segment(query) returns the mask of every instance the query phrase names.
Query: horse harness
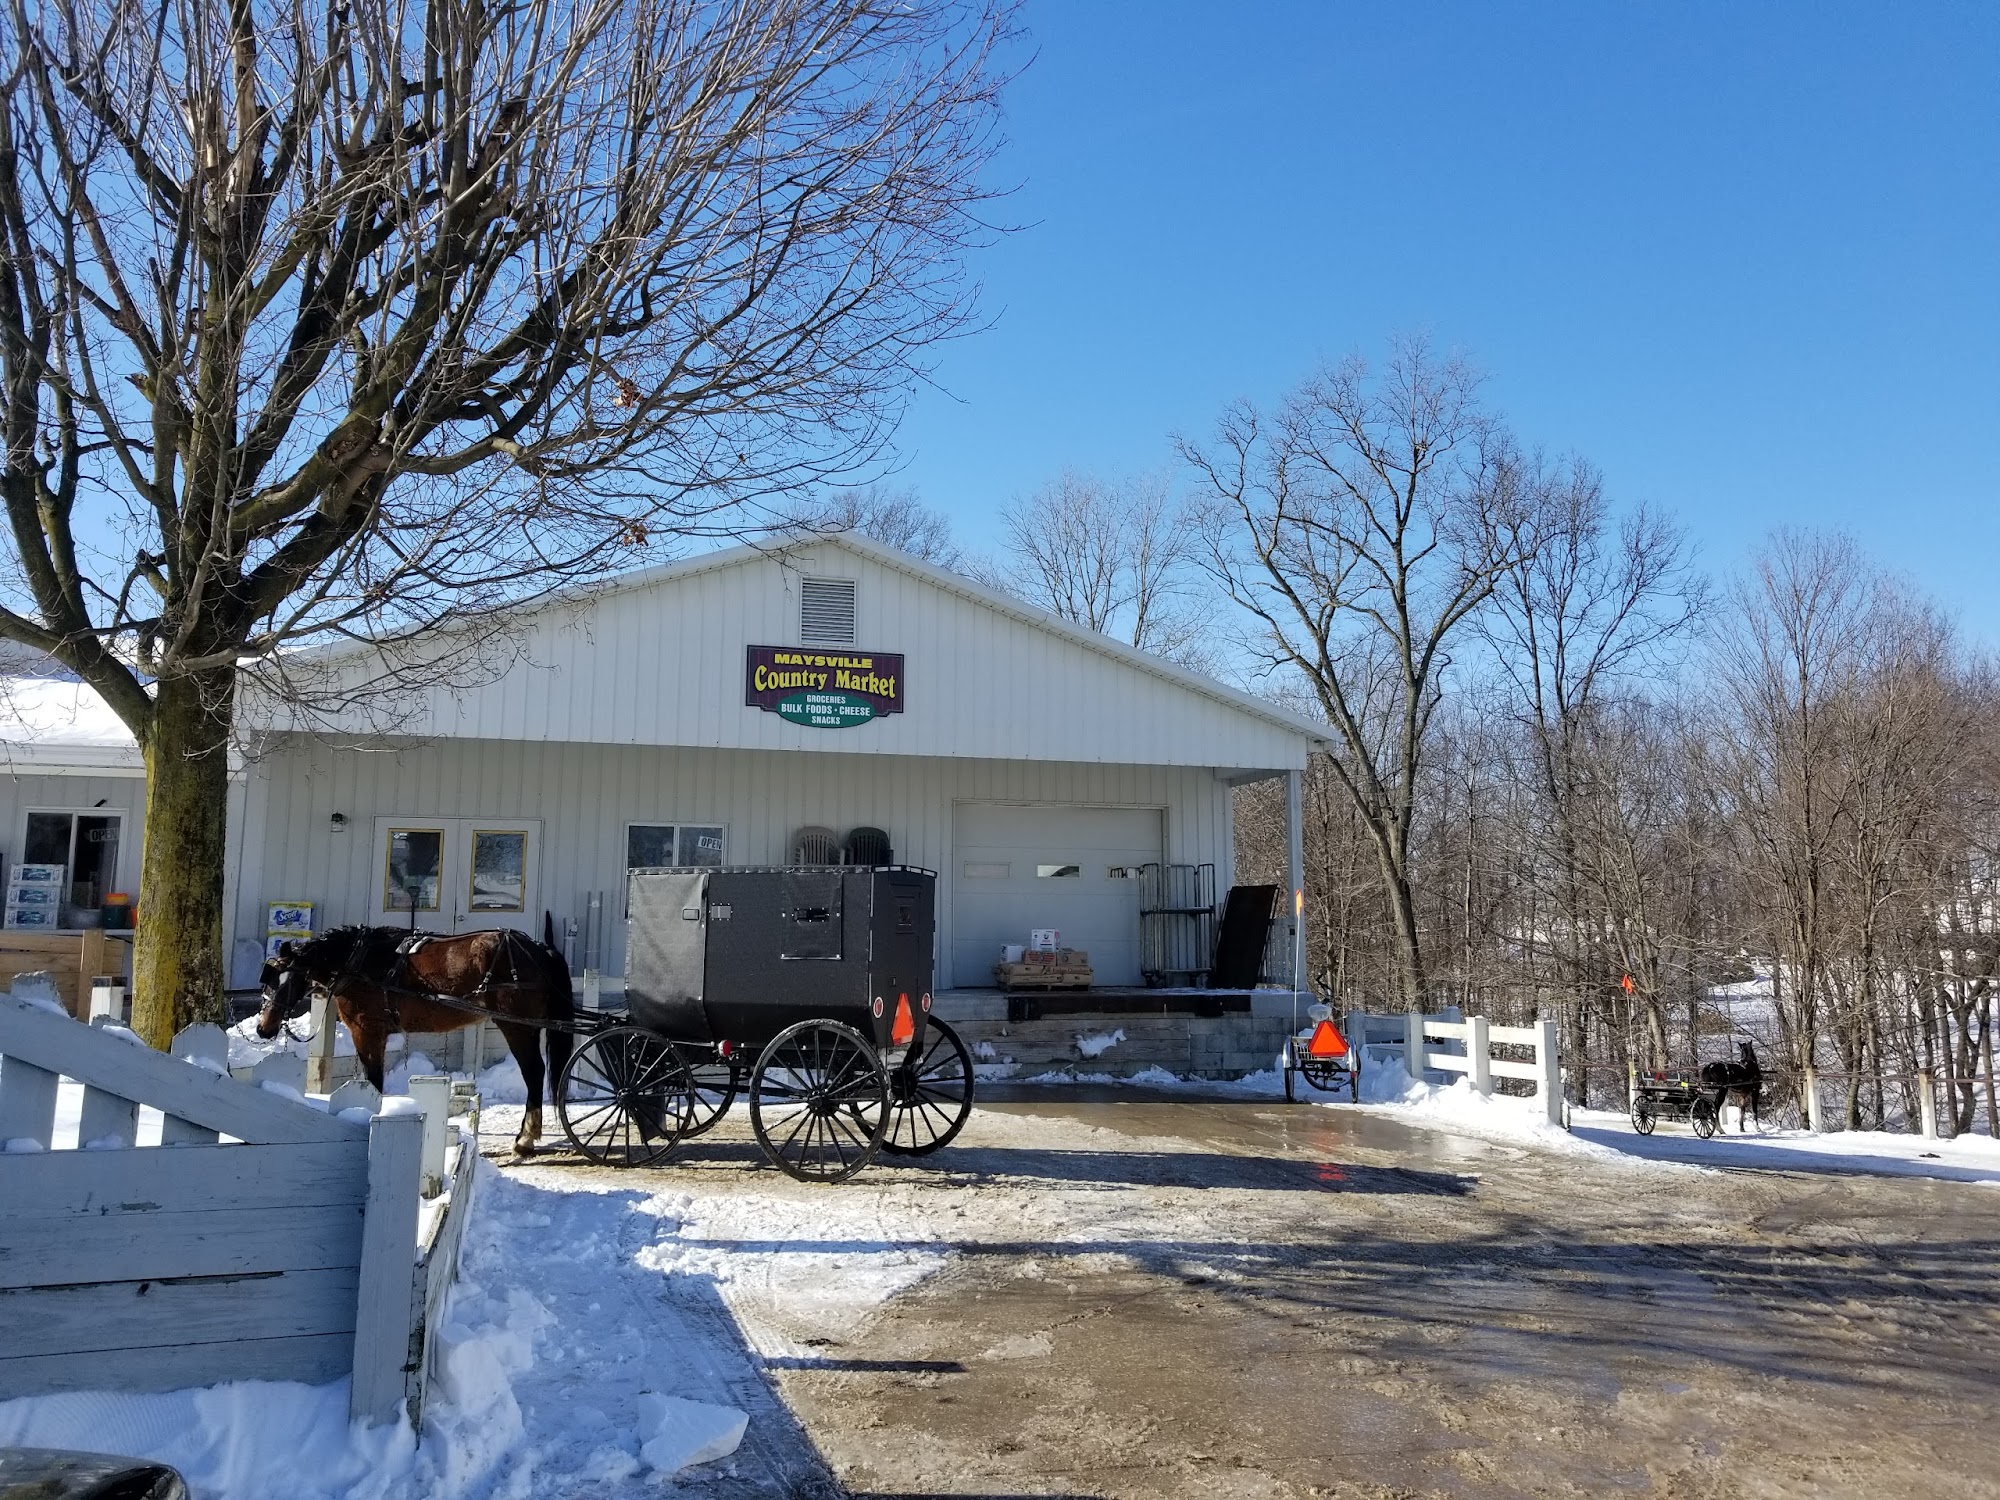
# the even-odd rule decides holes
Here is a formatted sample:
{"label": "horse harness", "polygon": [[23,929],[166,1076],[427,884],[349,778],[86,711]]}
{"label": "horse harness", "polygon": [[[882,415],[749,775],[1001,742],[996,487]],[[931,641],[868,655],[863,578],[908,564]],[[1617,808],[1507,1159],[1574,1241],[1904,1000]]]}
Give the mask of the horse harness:
{"label": "horse harness", "polygon": [[[507,960],[507,979],[497,980],[497,966],[491,967],[467,996],[455,996],[397,981],[408,974],[409,959],[428,946],[450,940],[451,935],[417,932],[397,942],[388,973],[379,977],[365,973],[359,962],[366,943],[355,943],[342,969],[327,986],[332,993],[347,979],[361,980],[380,989],[389,1001],[390,1018],[396,1029],[402,1030],[399,997],[412,997],[486,1019],[521,1022],[525,1019],[509,1011],[478,1003],[478,996],[499,997],[530,986],[520,976],[520,945],[532,941],[512,928],[499,928],[500,946]],[[576,1029],[548,1019],[527,1023],[560,1029]]]}

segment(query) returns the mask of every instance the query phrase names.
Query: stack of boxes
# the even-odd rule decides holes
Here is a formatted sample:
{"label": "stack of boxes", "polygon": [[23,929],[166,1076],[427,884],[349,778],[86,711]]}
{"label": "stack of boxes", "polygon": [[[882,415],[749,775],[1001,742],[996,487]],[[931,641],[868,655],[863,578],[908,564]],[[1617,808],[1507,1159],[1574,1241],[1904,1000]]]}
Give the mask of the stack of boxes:
{"label": "stack of boxes", "polygon": [[1089,989],[1094,981],[1087,952],[1061,947],[1059,930],[1035,929],[1026,948],[1011,946],[1003,950],[1001,960],[993,970],[1000,988],[1004,990],[1043,989]]}
{"label": "stack of boxes", "polygon": [[5,910],[6,928],[54,932],[61,926],[60,916],[67,868],[64,864],[24,864],[15,865],[8,880]]}

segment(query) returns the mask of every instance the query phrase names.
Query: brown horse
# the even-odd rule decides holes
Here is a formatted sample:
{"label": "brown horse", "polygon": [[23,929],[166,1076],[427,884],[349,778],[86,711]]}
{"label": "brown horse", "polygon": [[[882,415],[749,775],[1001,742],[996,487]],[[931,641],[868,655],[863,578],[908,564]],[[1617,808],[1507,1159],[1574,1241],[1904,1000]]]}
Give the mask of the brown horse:
{"label": "brown horse", "polygon": [[[493,1018],[520,1068],[528,1102],[515,1145],[518,1154],[532,1154],[540,1140],[545,1076],[552,1091],[571,1052],[574,1005],[568,964],[553,943],[552,922],[546,921],[543,943],[508,928],[451,935],[414,934],[399,928],[343,926],[297,943],[285,943],[261,971],[262,1006],[256,1028],[260,1038],[274,1039],[285,1022],[305,1012],[316,992],[331,994],[369,1081],[379,1090],[384,1086],[384,1059],[389,1036],[396,1032],[447,1032]],[[547,1037],[547,1074],[542,1055],[542,1038]]]}

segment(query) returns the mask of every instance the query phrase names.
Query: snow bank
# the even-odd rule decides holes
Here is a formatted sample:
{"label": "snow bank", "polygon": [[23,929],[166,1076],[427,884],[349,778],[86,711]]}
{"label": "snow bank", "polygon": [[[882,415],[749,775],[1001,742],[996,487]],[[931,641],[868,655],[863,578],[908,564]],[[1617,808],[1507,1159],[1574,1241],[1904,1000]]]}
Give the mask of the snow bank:
{"label": "snow bank", "polygon": [[1483,1095],[1463,1075],[1446,1086],[1412,1081],[1399,1062],[1383,1063],[1363,1062],[1359,1106],[1340,1101],[1313,1100],[1334,1107],[1364,1107],[1388,1113],[1411,1124],[1452,1130],[1483,1137],[1534,1145],[1545,1149],[1609,1159],[1618,1154],[1597,1143],[1585,1140],[1547,1121],[1540,1099],[1501,1094]]}
{"label": "snow bank", "polygon": [[509,1056],[483,1070],[479,1075],[478,1086],[482,1104],[526,1105],[526,1089],[518,1066],[513,1057]]}
{"label": "snow bank", "polygon": [[[628,1191],[550,1191],[477,1162],[476,1205],[438,1335],[439,1377],[431,1386],[421,1446],[407,1423],[349,1426],[347,1381],[320,1386],[251,1381],[154,1395],[64,1394],[0,1402],[0,1445],[66,1447],[159,1460],[179,1468],[201,1500],[485,1500],[489,1497],[659,1495],[658,1478],[733,1452],[750,1419],[737,1405],[686,1399],[730,1394],[715,1385],[716,1349],[682,1322],[651,1330],[632,1310],[664,1304],[661,1270],[637,1265],[636,1250],[663,1230],[641,1195]],[[750,1232],[752,1214],[726,1214],[718,1229],[732,1237]],[[798,1205],[794,1218],[825,1219],[812,1205]],[[730,1247],[717,1243],[713,1258],[726,1262]],[[646,1394],[657,1385],[684,1395]]]}
{"label": "snow bank", "polygon": [[187,1480],[197,1500],[256,1500],[279,1495],[309,1500],[388,1495],[389,1485],[409,1474],[416,1445],[406,1424],[351,1428],[347,1419],[347,1382],[318,1387],[276,1382],[243,1382],[151,1395],[70,1393],[0,1402],[0,1446],[39,1446],[118,1454],[172,1464]]}
{"label": "snow bank", "polygon": [[1724,1111],[1724,1130],[1705,1142],[1679,1122],[1660,1120],[1652,1136],[1638,1136],[1625,1114],[1596,1110],[1573,1110],[1572,1125],[1575,1136],[1626,1157],[1719,1169],[1857,1173],[1890,1176],[1910,1176],[2000,1187],[2000,1142],[1989,1137],[1968,1135],[1946,1140],[1927,1139],[1919,1135],[1873,1131],[1814,1133],[1797,1129],[1738,1133],[1734,1107]]}
{"label": "snow bank", "polygon": [[406,1095],[408,1091],[408,1081],[413,1076],[438,1075],[442,1072],[424,1052],[417,1051],[409,1053],[397,1066],[385,1070],[386,1093],[393,1095]]}

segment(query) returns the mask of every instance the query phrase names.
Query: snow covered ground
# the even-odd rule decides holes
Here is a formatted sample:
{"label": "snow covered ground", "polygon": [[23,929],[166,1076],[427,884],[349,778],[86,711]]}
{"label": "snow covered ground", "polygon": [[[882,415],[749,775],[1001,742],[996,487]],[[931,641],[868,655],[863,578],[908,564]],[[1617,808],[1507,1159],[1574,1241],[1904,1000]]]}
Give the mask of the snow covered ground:
{"label": "snow covered ground", "polygon": [[[0,1402],[0,1445],[68,1447],[156,1458],[180,1468],[199,1500],[391,1500],[699,1494],[731,1473],[729,1460],[672,1473],[714,1447],[734,1448],[750,1416],[777,1430],[788,1424],[715,1292],[721,1284],[769,1282],[771,1255],[732,1248],[753,1232],[866,1234],[880,1227],[854,1204],[736,1202],[718,1217],[705,1218],[689,1197],[532,1167],[504,1173],[482,1162],[460,1273],[447,1310],[442,1379],[434,1386],[421,1445],[406,1426],[349,1428],[346,1382],[320,1387],[254,1382],[154,1395],[72,1394]],[[920,1256],[829,1254],[815,1266],[815,1296],[844,1311],[865,1309],[925,1272]]]}
{"label": "snow covered ground", "polygon": [[1816,1135],[1806,1131],[1773,1129],[1741,1135],[1735,1131],[1735,1110],[1726,1110],[1727,1130],[1704,1142],[1679,1123],[1660,1122],[1652,1136],[1637,1135],[1627,1116],[1603,1110],[1573,1110],[1570,1131],[1576,1139],[1639,1159],[1712,1168],[1819,1173],[1850,1173],[1929,1178],[2000,1187],[2000,1140],[1969,1135],[1950,1140],[1928,1140],[1918,1135],[1881,1132],[1835,1132]]}
{"label": "snow covered ground", "polygon": [[[479,1169],[476,1205],[446,1321],[444,1375],[433,1391],[421,1445],[406,1428],[349,1429],[346,1389],[250,1383],[155,1396],[67,1395],[0,1403],[0,1444],[80,1447],[158,1458],[183,1470],[200,1500],[397,1500],[810,1494],[824,1484],[822,1460],[772,1386],[772,1372],[838,1369],[837,1349],[890,1301],[955,1263],[975,1239],[1051,1248],[1082,1264],[1158,1233],[1147,1213],[1201,1223],[1203,1236],[1261,1242],[1269,1189],[1186,1182],[1210,1169],[1197,1144],[981,1110],[962,1143],[994,1185],[979,1189],[944,1172],[874,1170],[835,1190],[804,1186],[759,1169],[738,1119],[661,1172],[610,1173],[555,1164]],[[2000,1185],[2000,1142],[1787,1132],[1699,1141],[1674,1124],[1640,1138],[1620,1116],[1579,1111],[1571,1133],[1550,1128],[1531,1099],[1480,1096],[1466,1084],[1412,1086],[1397,1066],[1365,1068],[1364,1104],[1314,1098],[1315,1105],[1529,1148],[1668,1173],[1724,1168],[1919,1176],[1977,1185]],[[1160,1070],[1122,1081],[1066,1073],[1054,1077],[1210,1098],[1278,1100],[1283,1078],[1273,1069],[1227,1084],[1181,1080]],[[509,1060],[483,1074],[486,1149],[501,1150],[518,1120],[520,1084]],[[675,1469],[741,1437],[735,1453]]]}
{"label": "snow covered ground", "polygon": [[[1574,1109],[1568,1131],[1549,1124],[1535,1099],[1504,1095],[1481,1096],[1464,1077],[1447,1084],[1412,1084],[1397,1060],[1363,1066],[1360,1104],[1339,1096],[1317,1096],[1301,1086],[1301,1100],[1327,1109],[1367,1109],[1410,1124],[1603,1160],[1624,1159],[1703,1168],[1894,1175],[2000,1186],[2000,1141],[1977,1135],[1932,1141],[1913,1134],[1885,1132],[1813,1133],[1779,1129],[1737,1134],[1734,1108],[1727,1110],[1728,1130],[1704,1142],[1682,1125],[1663,1121],[1651,1137],[1639,1136],[1623,1113]],[[1279,1098],[1283,1093],[1283,1076],[1275,1068],[1223,1083],[1182,1078],[1157,1068],[1126,1078],[1066,1069],[1008,1081],[1017,1083],[1119,1085],[1213,1097]]]}

